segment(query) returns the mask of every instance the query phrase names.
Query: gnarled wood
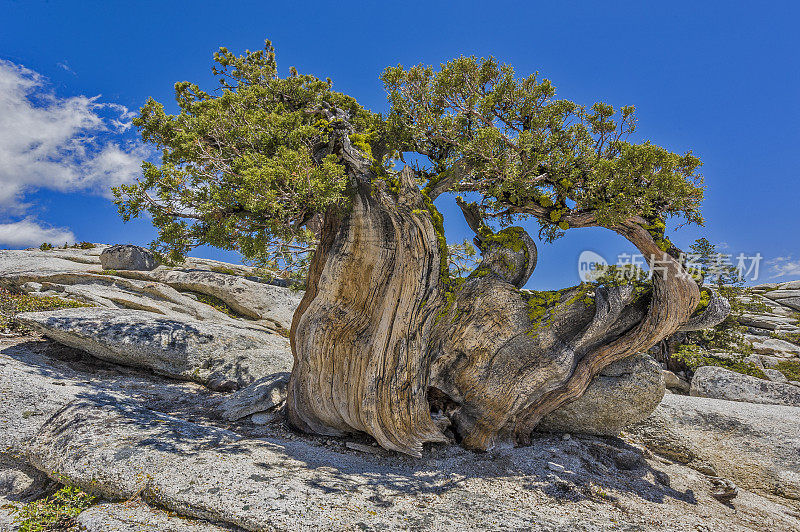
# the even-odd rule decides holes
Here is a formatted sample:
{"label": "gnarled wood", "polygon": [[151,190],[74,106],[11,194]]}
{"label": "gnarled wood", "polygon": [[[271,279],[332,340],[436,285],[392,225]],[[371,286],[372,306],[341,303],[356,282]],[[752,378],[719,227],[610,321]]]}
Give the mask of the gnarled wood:
{"label": "gnarled wood", "polygon": [[710,298],[707,306],[701,313],[696,316],[692,316],[687,322],[678,329],[678,332],[687,332],[698,331],[710,328],[722,322],[731,313],[731,306],[727,299],[721,296],[716,290],[709,288]]}
{"label": "gnarled wood", "polygon": [[306,293],[292,324],[292,345],[295,361],[288,392],[288,416],[294,425],[308,432],[332,435],[357,431],[369,432],[382,447],[418,456],[424,442],[446,440],[431,420],[427,397],[429,358],[428,341],[442,296],[440,285],[441,255],[431,214],[422,195],[407,172],[402,174],[399,195],[386,191],[383,181],[374,181],[379,186],[371,187],[369,174],[359,176],[351,213],[340,220],[329,220],[324,228],[322,241],[315,257]]}
{"label": "gnarled wood", "polygon": [[640,224],[630,221],[613,229],[633,243],[646,259],[653,272],[652,293],[647,313],[641,321],[627,333],[587,353],[577,364],[571,377],[565,383],[549,392],[522,412],[517,422],[515,433],[519,441],[524,442],[528,440],[533,429],[542,417],[564,403],[581,395],[599,370],[611,363],[639,351],[645,350],[675,331],[688,320],[699,301],[699,288],[675,258],[660,249],[651,236]]}
{"label": "gnarled wood", "polygon": [[288,419],[303,431],[331,435],[360,431],[372,435],[383,447],[419,456],[423,443],[446,440],[431,418],[431,406],[444,409],[465,446],[484,450],[506,439],[524,443],[543,416],[582,394],[593,377],[607,365],[652,346],[687,322],[699,299],[699,289],[674,258],[660,250],[640,221],[631,221],[614,228],[638,247],[654,269],[652,292],[637,294],[632,286],[580,286],[549,294],[521,290],[533,272],[538,254],[534,242],[522,228],[509,228],[496,234],[484,230],[477,240],[484,258],[460,288],[446,295],[442,273],[442,251],[431,202],[417,189],[410,169],[403,172],[394,191],[362,165],[362,172],[354,178],[355,192],[351,212],[341,217],[327,216],[311,271],[307,291],[295,315],[291,333],[295,363],[288,391]]}
{"label": "gnarled wood", "polygon": [[[516,290],[528,280],[531,270],[524,266],[524,278],[498,270],[496,256],[503,252],[503,264],[515,264],[509,244],[492,246],[484,252],[484,261],[456,295],[446,317],[438,325],[434,334],[436,354],[432,365],[431,386],[449,398],[453,422],[465,445],[472,448],[485,449],[510,438],[524,443],[542,417],[564,403],[581,395],[593,377],[607,365],[649,347],[674,331],[687,320],[698,301],[699,293],[695,284],[684,272],[676,260],[658,248],[649,233],[638,224],[630,223],[616,229],[630,239],[655,266],[652,296],[635,298],[633,286],[595,287],[584,286],[545,295]],[[517,259],[523,258],[525,249],[518,246]],[[543,308],[541,300],[548,297],[552,299]]]}

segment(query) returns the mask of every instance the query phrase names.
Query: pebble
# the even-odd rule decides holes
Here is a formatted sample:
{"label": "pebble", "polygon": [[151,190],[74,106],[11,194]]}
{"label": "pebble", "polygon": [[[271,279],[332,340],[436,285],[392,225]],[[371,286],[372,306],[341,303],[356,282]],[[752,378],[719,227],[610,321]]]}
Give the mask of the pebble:
{"label": "pebble", "polygon": [[728,502],[738,495],[738,488],[732,481],[722,478],[710,478],[711,487],[710,492],[711,496],[722,502]]}
{"label": "pebble", "polygon": [[562,465],[552,462],[547,462],[547,468],[552,471],[555,472],[564,472],[566,468]]}

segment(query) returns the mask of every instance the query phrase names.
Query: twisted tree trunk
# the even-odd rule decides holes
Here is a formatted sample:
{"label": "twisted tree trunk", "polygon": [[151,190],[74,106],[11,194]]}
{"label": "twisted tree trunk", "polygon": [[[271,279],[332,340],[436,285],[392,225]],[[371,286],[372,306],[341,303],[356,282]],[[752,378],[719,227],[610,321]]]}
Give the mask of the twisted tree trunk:
{"label": "twisted tree trunk", "polygon": [[382,447],[419,456],[424,442],[447,440],[432,422],[427,397],[431,351],[428,346],[437,312],[443,297],[440,276],[443,258],[431,211],[408,172],[402,172],[398,195],[386,190],[383,181],[371,180],[368,172],[358,177],[351,213],[342,219],[328,219],[324,228],[322,241],[314,259],[306,293],[294,317],[291,334],[295,363],[289,387],[288,412],[290,421],[300,429],[318,434],[337,435],[344,432],[363,431],[373,436]]}
{"label": "twisted tree trunk", "polygon": [[481,237],[483,261],[458,290],[448,292],[443,275],[443,239],[439,216],[429,199],[418,189],[410,171],[404,171],[396,190],[390,190],[367,169],[357,177],[352,209],[346,216],[327,218],[310,274],[307,291],[295,315],[291,332],[295,363],[289,388],[288,411],[290,422],[303,431],[334,436],[348,432],[367,432],[383,447],[419,456],[424,443],[446,440],[431,418],[431,408],[448,414],[464,446],[484,450],[506,439],[524,443],[544,415],[583,393],[593,377],[608,364],[648,348],[686,323],[700,299],[697,286],[672,256],[660,250],[647,230],[633,220],[612,228],[635,244],[654,270],[652,292],[638,294],[632,286],[599,287],[584,285],[549,294],[520,290],[535,268],[537,252],[533,240],[520,227]]}

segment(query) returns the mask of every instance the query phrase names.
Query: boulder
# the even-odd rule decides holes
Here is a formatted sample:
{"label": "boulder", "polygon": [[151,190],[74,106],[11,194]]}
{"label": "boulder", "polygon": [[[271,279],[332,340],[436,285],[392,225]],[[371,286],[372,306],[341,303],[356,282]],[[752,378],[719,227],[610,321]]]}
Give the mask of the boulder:
{"label": "boulder", "polygon": [[719,399],[674,395],[666,395],[656,411],[646,420],[629,428],[627,432],[632,438],[655,452],[674,459],[684,453],[693,460],[708,461],[719,475],[733,481],[737,486],[763,494],[796,500],[800,499],[800,429],[800,408],[795,407],[727,401]]}
{"label": "boulder", "polygon": [[793,280],[795,281],[790,281],[782,283],[781,283],[776,287],[782,290],[800,290],[800,280]]}
{"label": "boulder", "polygon": [[684,379],[680,377],[671,371],[667,370],[662,370],[662,374],[664,378],[665,387],[669,390],[685,394],[688,394],[690,389],[690,384]]}
{"label": "boulder", "polygon": [[272,323],[280,329],[288,331],[295,311],[303,295],[300,291],[245,279],[239,276],[210,271],[158,270],[152,273],[151,278],[178,290],[198,292],[218,298],[236,312],[251,319],[264,320]]}
{"label": "boulder", "polygon": [[154,269],[158,264],[153,255],[150,251],[142,247],[129,244],[122,244],[109,247],[103,250],[100,255],[100,262],[103,269],[110,270],[128,270],[149,271]]}
{"label": "boulder", "polygon": [[698,397],[704,397],[760,404],[770,404],[790,406],[800,406],[800,390],[791,385],[758,378],[734,372],[721,367],[705,366],[697,369],[691,383],[690,395]]}
{"label": "boulder", "polygon": [[543,418],[536,430],[551,432],[569,432],[613,436],[618,434],[625,426],[645,419],[658,405],[665,393],[665,386],[660,365],[651,357],[645,354],[638,354],[611,364],[602,370],[591,382],[585,393],[577,399],[563,405]]}
{"label": "boulder", "polygon": [[263,330],[187,318],[178,319],[140,310],[117,310],[93,308],[80,308],[20,314],[17,320],[58,342],[85,351],[100,359],[120,364],[151,369],[161,375],[198,382],[214,389],[235,389],[247,385],[264,376],[291,369],[293,361],[288,341],[282,336]]}
{"label": "boulder", "polygon": [[750,336],[746,335],[745,337],[752,345],[753,351],[758,354],[771,355],[788,358],[800,355],[800,346],[794,344],[787,341],[776,338],[767,338],[755,336]]}
{"label": "boulder", "polygon": [[235,392],[221,405],[222,418],[231,421],[240,419],[252,414],[270,411],[285,402],[287,395],[287,386],[289,381],[290,373],[282,372],[261,378],[250,385]]}

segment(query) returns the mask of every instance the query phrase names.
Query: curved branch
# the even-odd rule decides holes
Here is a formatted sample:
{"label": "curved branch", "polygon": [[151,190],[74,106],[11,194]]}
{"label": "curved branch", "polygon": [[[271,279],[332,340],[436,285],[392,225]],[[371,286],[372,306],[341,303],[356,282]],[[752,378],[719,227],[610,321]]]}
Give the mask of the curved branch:
{"label": "curved branch", "polygon": [[518,441],[523,442],[529,441],[531,433],[542,417],[565,403],[582,395],[593,377],[603,368],[611,363],[648,348],[661,339],[673,333],[686,323],[699,301],[699,288],[677,260],[659,248],[650,234],[639,223],[628,221],[612,229],[633,243],[646,259],[653,272],[653,285],[651,301],[646,316],[632,331],[584,356],[577,364],[571,377],[562,385],[546,394],[528,408],[519,418],[515,431]]}
{"label": "curved branch", "polygon": [[427,195],[432,201],[442,194],[449,191],[460,181],[468,175],[467,163],[462,159],[458,161],[445,171],[438,175],[435,180],[428,184],[424,190]]}
{"label": "curved branch", "polygon": [[710,328],[722,322],[731,313],[731,307],[729,301],[720,295],[714,290],[709,288],[710,294],[710,299],[708,305],[700,315],[693,317],[685,324],[678,329],[678,332],[688,332],[697,331]]}
{"label": "curved branch", "polygon": [[[561,216],[561,220],[567,222],[571,228],[590,227],[600,226],[594,213],[590,211],[574,211]],[[543,220],[549,220],[549,214],[551,209],[535,204],[522,206],[505,203],[507,209],[497,215],[512,214],[527,214]]]}

